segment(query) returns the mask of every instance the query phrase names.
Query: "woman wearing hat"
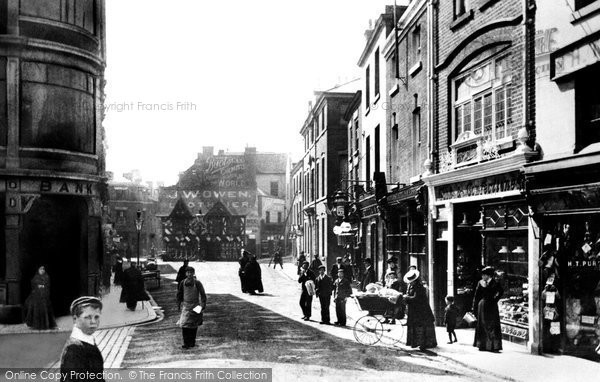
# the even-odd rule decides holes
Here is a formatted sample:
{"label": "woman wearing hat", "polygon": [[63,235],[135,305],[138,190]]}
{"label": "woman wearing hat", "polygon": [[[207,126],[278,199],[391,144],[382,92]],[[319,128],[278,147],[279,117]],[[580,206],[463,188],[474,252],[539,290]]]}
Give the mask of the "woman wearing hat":
{"label": "woman wearing hat", "polygon": [[477,322],[475,331],[474,346],[479,348],[480,351],[491,351],[496,352],[502,349],[502,338],[498,306],[498,302],[503,293],[503,289],[494,279],[494,268],[488,266],[482,269],[482,278],[477,284],[474,297],[472,309],[477,318]]}
{"label": "woman wearing hat", "polygon": [[435,334],[434,317],[428,302],[427,292],[421,281],[419,270],[413,269],[406,273],[404,277],[404,282],[408,285],[407,294],[403,297],[408,307],[407,330],[407,340],[406,345],[414,348],[418,347],[422,350],[429,348],[437,347],[437,343]]}

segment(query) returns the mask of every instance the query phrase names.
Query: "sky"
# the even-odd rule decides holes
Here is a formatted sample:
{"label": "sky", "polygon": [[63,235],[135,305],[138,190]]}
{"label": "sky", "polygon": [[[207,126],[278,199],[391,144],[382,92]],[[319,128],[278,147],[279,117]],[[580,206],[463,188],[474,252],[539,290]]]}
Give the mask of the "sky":
{"label": "sky", "polygon": [[[289,152],[293,160],[299,158],[302,152],[302,140],[299,132],[308,114],[308,102],[314,99],[314,91],[329,89],[360,77],[357,63],[366,41],[364,35],[370,19],[374,22],[392,0],[256,0],[252,1],[232,0],[106,0],[106,47],[107,51],[105,117],[107,152],[107,170],[117,175],[136,169],[140,170],[144,180],[163,181],[168,185],[176,182],[178,174],[191,166],[203,146],[214,146],[215,150],[242,152],[246,146],[256,147],[259,152]],[[349,87],[358,89],[360,81],[350,83]]]}

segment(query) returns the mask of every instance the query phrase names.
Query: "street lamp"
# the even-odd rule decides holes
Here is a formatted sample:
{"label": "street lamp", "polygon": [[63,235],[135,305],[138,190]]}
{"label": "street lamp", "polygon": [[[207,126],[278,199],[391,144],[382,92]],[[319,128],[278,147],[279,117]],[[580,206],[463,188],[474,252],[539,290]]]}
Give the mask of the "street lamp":
{"label": "street lamp", "polygon": [[137,263],[139,269],[140,261],[140,238],[142,226],[143,225],[142,212],[139,208],[136,213],[135,225],[137,232],[137,242],[138,246],[137,251]]}

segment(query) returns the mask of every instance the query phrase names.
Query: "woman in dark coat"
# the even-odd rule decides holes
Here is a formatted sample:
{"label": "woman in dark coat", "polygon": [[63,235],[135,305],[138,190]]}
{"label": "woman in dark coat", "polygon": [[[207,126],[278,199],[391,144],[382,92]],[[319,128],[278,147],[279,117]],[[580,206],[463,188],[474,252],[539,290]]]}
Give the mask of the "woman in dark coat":
{"label": "woman in dark coat", "polygon": [[418,347],[422,350],[429,348],[437,347],[437,343],[435,334],[434,317],[428,302],[427,292],[420,279],[420,274],[418,270],[411,270],[404,276],[404,280],[408,285],[407,293],[404,297],[408,309],[407,328],[407,340],[406,345],[414,348]]}
{"label": "woman in dark coat", "polygon": [[114,276],[114,280],[113,281],[115,285],[121,285],[123,276],[123,260],[120,256],[116,256],[116,261],[113,267],[113,270],[115,274]]}
{"label": "woman in dark coat", "polygon": [[50,299],[50,281],[49,277],[46,273],[44,266],[40,266],[37,271],[36,275],[31,279],[31,292],[25,303],[25,323],[30,327],[39,330],[55,328],[56,324]]}
{"label": "woman in dark coat", "polygon": [[246,265],[244,271],[246,287],[246,291],[250,294],[256,294],[257,289],[259,293],[263,293],[263,288],[261,276],[261,271],[260,266],[257,261],[255,256],[251,256],[249,261]]}
{"label": "woman in dark coat", "polygon": [[136,309],[137,301],[148,301],[149,297],[146,292],[143,277],[141,271],[137,268],[135,263],[131,261],[130,267],[123,272],[122,289],[120,297],[120,301],[121,303],[125,302],[129,310],[133,311]]}
{"label": "woman in dark coat", "polygon": [[479,281],[476,288],[472,308],[477,318],[477,322],[475,331],[474,346],[479,348],[480,351],[491,351],[496,352],[502,349],[502,338],[499,313],[498,306],[498,302],[503,293],[503,289],[494,278],[494,269],[491,267],[485,267],[482,271],[482,280]]}

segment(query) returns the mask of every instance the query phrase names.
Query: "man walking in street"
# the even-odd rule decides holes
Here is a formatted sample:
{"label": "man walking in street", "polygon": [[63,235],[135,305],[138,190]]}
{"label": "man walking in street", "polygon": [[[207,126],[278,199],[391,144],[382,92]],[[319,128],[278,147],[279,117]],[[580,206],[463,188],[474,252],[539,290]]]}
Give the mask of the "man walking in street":
{"label": "man walking in street", "polygon": [[[73,301],[70,307],[70,312],[73,318],[74,325],[70,338],[68,339],[62,352],[60,367],[61,381],[74,381],[87,380],[86,376],[81,376],[82,373],[89,373],[95,375],[102,375],[104,370],[103,365],[104,362],[103,357],[95,342],[93,334],[99,327],[102,307],[101,299],[91,296],[78,297]],[[96,379],[100,381],[104,381],[104,379]]]}
{"label": "man walking in street", "polygon": [[206,307],[207,297],[203,286],[201,282],[195,278],[195,269],[189,266],[186,271],[186,278],[178,286],[177,297],[178,309],[182,311],[178,323],[182,330],[183,343],[182,348],[187,349],[196,346],[196,338],[198,326],[202,325],[203,321],[203,312]]}
{"label": "man walking in street", "polygon": [[275,270],[276,269],[276,265],[279,264],[281,268],[282,269],[283,269],[283,265],[282,256],[279,248],[277,248],[276,250],[275,248],[274,254],[272,258],[269,262],[268,267],[270,267],[272,261],[273,262],[273,266]]}
{"label": "man walking in street", "polygon": [[319,299],[321,308],[321,320],[320,324],[330,325],[330,313],[329,306],[330,306],[333,283],[332,279],[326,274],[326,268],[324,265],[320,265],[318,271],[319,269],[319,274],[316,279],[315,284],[316,290],[316,294]]}
{"label": "man walking in street", "polygon": [[300,304],[303,314],[302,319],[306,321],[310,320],[312,309],[312,302],[314,291],[314,289],[312,294],[309,290],[310,286],[306,284],[312,283],[314,288],[314,283],[315,277],[314,273],[308,269],[309,264],[306,260],[302,265],[301,272],[298,282],[301,283],[302,289],[300,300]]}
{"label": "man walking in street", "polygon": [[346,299],[352,295],[352,289],[349,280],[345,277],[343,269],[338,269],[338,276],[334,284],[335,289],[334,294],[334,299],[336,307],[336,314],[337,320],[333,325],[342,326],[346,325]]}

